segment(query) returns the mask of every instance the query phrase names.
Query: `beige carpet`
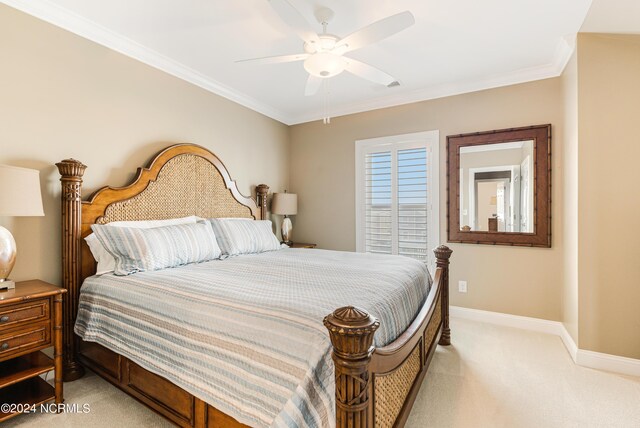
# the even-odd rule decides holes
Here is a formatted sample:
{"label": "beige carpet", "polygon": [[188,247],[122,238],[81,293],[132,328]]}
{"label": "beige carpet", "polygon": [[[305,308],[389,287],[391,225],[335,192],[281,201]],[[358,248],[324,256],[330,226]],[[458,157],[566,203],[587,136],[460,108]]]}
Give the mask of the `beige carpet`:
{"label": "beige carpet", "polygon": [[[407,426],[413,428],[444,427],[640,427],[640,378],[626,377],[575,366],[558,337],[549,335],[455,319],[452,323],[453,346],[438,349],[414,407]],[[2,427],[119,427],[157,427],[172,426],[168,422],[92,373],[76,382],[65,384],[67,403],[89,403],[91,411],[87,414],[67,414],[53,415],[37,414],[21,415],[5,423]]]}

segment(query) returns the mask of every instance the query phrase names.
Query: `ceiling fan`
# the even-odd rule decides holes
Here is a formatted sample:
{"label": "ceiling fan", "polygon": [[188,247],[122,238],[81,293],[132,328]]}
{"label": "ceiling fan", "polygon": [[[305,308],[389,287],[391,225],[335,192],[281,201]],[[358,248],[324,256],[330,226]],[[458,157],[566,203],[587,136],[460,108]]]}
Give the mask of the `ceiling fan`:
{"label": "ceiling fan", "polygon": [[323,32],[319,34],[313,31],[303,16],[286,0],[268,0],[272,7],[285,23],[291,27],[303,41],[304,53],[266,57],[243,60],[236,62],[250,62],[267,64],[304,61],[304,68],[309,74],[304,94],[308,96],[316,94],[323,80],[337,75],[346,70],[355,75],[373,82],[390,87],[399,85],[394,77],[368,64],[344,56],[344,54],[385,39],[409,27],[415,23],[414,16],[408,11],[396,14],[375,22],[343,38],[327,33],[327,27],[333,16],[333,11],[325,7],[317,9],[314,15],[323,28]]}

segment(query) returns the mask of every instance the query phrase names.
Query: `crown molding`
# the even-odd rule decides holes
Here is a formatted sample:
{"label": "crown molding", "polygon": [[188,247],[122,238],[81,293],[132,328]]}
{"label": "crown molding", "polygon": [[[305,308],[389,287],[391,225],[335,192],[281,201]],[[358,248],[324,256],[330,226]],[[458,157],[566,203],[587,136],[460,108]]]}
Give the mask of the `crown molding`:
{"label": "crown molding", "polygon": [[285,113],[258,101],[251,97],[225,85],[201,73],[96,23],[46,0],[0,0],[4,4],[111,49],[174,76],[271,118],[289,125],[290,120]]}
{"label": "crown molding", "polygon": [[[321,111],[299,114],[290,114],[275,108],[221,83],[199,72],[96,23],[46,0],[0,0],[2,3],[85,38],[202,88],[287,125],[293,125],[322,119],[324,115]],[[555,77],[561,75],[575,48],[575,35],[559,39],[553,61],[548,64],[478,79],[472,79],[438,85],[404,93],[377,98],[361,102],[350,103],[332,109],[331,116],[337,117],[418,102]]]}

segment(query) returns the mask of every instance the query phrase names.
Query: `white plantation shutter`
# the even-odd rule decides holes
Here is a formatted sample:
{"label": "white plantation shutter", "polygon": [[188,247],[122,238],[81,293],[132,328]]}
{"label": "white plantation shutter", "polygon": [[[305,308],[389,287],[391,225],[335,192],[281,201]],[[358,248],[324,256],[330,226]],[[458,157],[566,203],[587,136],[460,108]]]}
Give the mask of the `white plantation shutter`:
{"label": "white plantation shutter", "polygon": [[428,197],[427,184],[427,148],[422,148],[399,150],[397,156],[397,167],[398,195],[397,199],[398,213],[398,254],[407,256],[426,261],[428,254],[428,214],[427,201]]}
{"label": "white plantation shutter", "polygon": [[356,226],[357,250],[363,252],[386,254],[397,254],[415,258],[430,263],[434,262],[432,251],[439,243],[438,210],[438,131],[356,141]]}
{"label": "white plantation shutter", "polygon": [[365,194],[366,216],[365,222],[366,234],[366,252],[374,253],[391,254],[392,250],[392,186],[391,151],[366,154],[366,186]]}

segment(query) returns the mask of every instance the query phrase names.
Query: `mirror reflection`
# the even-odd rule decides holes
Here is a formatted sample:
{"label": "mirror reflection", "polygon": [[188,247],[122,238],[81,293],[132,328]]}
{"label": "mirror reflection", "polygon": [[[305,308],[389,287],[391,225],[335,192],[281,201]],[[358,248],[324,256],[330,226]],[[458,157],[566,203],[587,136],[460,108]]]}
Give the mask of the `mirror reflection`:
{"label": "mirror reflection", "polygon": [[460,223],[462,231],[513,232],[534,233],[534,163],[534,140],[528,140],[460,147],[460,190]]}

